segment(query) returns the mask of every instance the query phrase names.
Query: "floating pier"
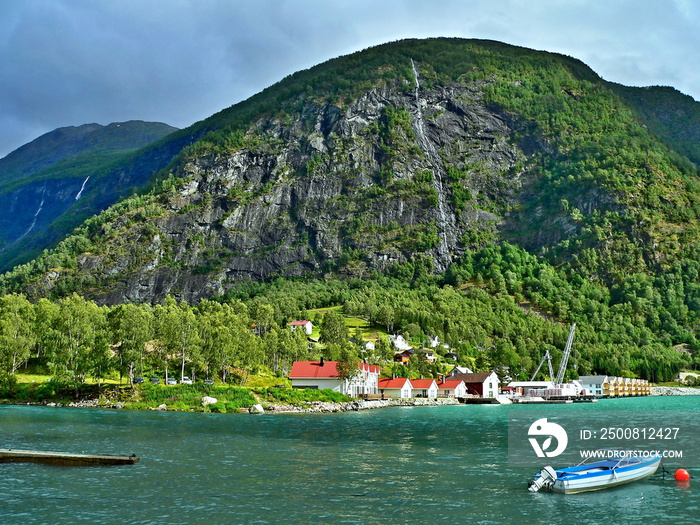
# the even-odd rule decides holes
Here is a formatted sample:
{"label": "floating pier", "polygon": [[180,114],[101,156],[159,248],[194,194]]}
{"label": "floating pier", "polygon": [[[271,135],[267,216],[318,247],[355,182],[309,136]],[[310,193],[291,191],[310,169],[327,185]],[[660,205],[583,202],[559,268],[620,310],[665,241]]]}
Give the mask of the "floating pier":
{"label": "floating pier", "polygon": [[27,462],[66,466],[86,466],[119,465],[134,464],[139,461],[139,457],[133,454],[129,456],[117,455],[72,454],[67,453],[9,449],[0,449],[0,463]]}

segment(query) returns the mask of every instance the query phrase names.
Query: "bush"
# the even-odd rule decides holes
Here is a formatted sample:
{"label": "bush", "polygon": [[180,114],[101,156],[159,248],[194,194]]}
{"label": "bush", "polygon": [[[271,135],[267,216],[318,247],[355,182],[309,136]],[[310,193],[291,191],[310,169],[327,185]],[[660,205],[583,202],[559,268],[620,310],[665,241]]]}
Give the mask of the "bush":
{"label": "bush", "polygon": [[327,389],[301,389],[272,387],[270,388],[256,389],[255,392],[265,399],[271,402],[277,401],[295,405],[301,405],[306,403],[315,401],[328,402],[344,402],[352,400],[349,397],[337,392]]}
{"label": "bush", "polygon": [[151,384],[143,384],[140,388],[140,401],[129,404],[133,407],[144,405],[148,407],[155,407],[161,404],[167,405],[169,409],[182,410],[200,409],[202,396],[209,396],[217,398],[218,403],[208,407],[210,411],[219,412],[237,411],[240,407],[245,407],[255,404],[256,400],[247,388],[223,386],[210,386],[196,383],[191,385],[179,385],[171,386]]}

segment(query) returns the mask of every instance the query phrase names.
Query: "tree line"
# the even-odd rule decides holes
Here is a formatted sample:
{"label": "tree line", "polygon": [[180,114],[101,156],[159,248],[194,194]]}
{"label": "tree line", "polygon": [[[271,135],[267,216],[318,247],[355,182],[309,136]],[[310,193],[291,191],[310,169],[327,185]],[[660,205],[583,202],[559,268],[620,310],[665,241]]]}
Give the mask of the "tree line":
{"label": "tree line", "polygon": [[[458,362],[477,371],[496,369],[503,378],[528,379],[547,349],[556,361],[564,346],[571,321],[579,326],[568,376],[595,374],[639,377],[657,381],[671,381],[682,368],[697,367],[700,288],[696,285],[700,258],[690,257],[658,276],[634,272],[613,287],[558,268],[516,246],[505,243],[468,253],[444,275],[433,275],[425,258],[417,259],[366,279],[277,280],[269,283],[243,282],[222,297],[192,305],[169,298],[161,304],[126,304],[102,307],[74,293],[54,302],[45,298],[33,303],[19,293],[0,296],[0,373],[6,380],[27,363],[44,367],[55,379],[80,384],[89,376],[98,380],[117,375],[128,378],[144,374],[217,377],[221,381],[245,382],[249,374],[265,369],[284,377],[294,360],[323,358],[351,362],[363,359],[387,366],[394,354],[385,335],[402,334],[417,347],[435,335],[458,356]],[[342,315],[365,318],[378,336],[375,351],[362,353],[363,331],[349,333]],[[310,344],[302,330],[290,331],[291,320],[308,319],[321,328],[320,345]],[[423,363],[415,363],[409,372],[427,375],[436,373]],[[322,315],[308,310],[341,306]]]}
{"label": "tree line", "polygon": [[306,358],[310,352],[306,336],[300,331],[293,331],[275,322],[270,304],[254,304],[249,307],[239,301],[221,302],[204,301],[194,306],[168,298],[161,305],[123,304],[113,307],[99,306],[75,293],[54,303],[44,298],[33,304],[20,294],[8,294],[0,298],[0,378],[10,382],[18,370],[30,361],[46,369],[56,381],[74,384],[82,384],[88,376],[99,381],[117,374],[132,381],[134,376],[148,373],[163,377],[174,376],[195,376],[218,377],[226,383],[232,370],[238,374],[237,382],[245,382],[249,373],[263,364],[274,370],[288,369],[290,361]]}

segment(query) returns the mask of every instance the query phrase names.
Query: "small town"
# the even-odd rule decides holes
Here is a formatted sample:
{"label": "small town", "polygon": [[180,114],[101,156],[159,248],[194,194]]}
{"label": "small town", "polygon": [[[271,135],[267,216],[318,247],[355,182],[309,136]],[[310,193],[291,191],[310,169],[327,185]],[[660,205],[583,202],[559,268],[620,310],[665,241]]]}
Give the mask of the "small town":
{"label": "small town", "polygon": [[295,361],[289,377],[293,388],[306,389],[329,389],[353,397],[368,399],[407,398],[454,398],[466,403],[476,401],[491,403],[534,402],[555,399],[575,400],[579,398],[587,400],[599,398],[647,396],[651,394],[651,385],[647,380],[604,376],[582,376],[572,384],[580,385],[579,393],[567,394],[564,385],[553,386],[550,382],[513,382],[506,386],[500,387],[499,379],[495,372],[474,373],[457,365],[447,376],[435,379],[380,378],[381,370],[379,366],[361,363],[357,374],[349,379],[342,377],[338,369],[339,361]]}
{"label": "small town", "polygon": [[[575,325],[572,325],[557,375],[554,375],[550,355],[546,353],[530,381],[504,381],[493,371],[475,373],[466,367],[456,365],[447,373],[434,378],[383,377],[380,366],[361,362],[351,371],[346,370],[341,362],[321,359],[317,361],[294,361],[289,376],[292,388],[317,390],[324,389],[335,391],[354,398],[372,399],[451,398],[463,403],[491,403],[495,404],[591,401],[602,398],[647,396],[651,394],[651,384],[645,379],[598,375],[582,376],[568,383],[563,382],[574,339]],[[389,338],[395,351],[393,362],[405,364],[414,359],[435,362],[436,354],[433,350],[424,348],[415,349],[400,335],[394,335]],[[313,324],[307,320],[291,322],[292,330],[303,329],[309,337],[313,332]],[[534,381],[535,377],[546,359],[548,361],[550,381]],[[444,357],[454,361],[458,356],[447,348]],[[438,338],[429,338],[431,347],[439,346]],[[369,341],[364,348],[373,351],[374,345]]]}

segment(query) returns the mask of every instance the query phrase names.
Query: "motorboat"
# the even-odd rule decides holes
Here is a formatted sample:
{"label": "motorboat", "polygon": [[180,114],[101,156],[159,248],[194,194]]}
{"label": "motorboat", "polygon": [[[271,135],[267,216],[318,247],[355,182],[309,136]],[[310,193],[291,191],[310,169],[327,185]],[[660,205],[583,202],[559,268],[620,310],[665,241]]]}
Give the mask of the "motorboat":
{"label": "motorboat", "polygon": [[647,457],[627,456],[615,456],[609,459],[592,461],[586,460],[575,466],[556,470],[550,466],[544,467],[527,486],[531,492],[536,492],[543,488],[557,493],[571,494],[608,488],[644,479],[654,474],[659,466],[661,458],[659,455],[651,455]]}

